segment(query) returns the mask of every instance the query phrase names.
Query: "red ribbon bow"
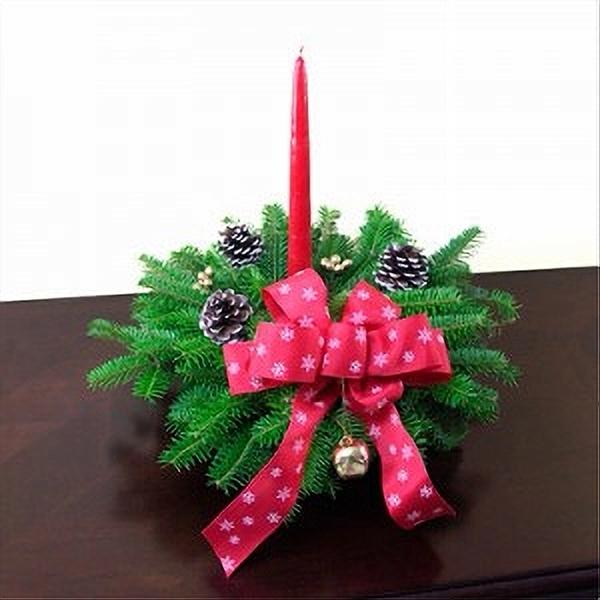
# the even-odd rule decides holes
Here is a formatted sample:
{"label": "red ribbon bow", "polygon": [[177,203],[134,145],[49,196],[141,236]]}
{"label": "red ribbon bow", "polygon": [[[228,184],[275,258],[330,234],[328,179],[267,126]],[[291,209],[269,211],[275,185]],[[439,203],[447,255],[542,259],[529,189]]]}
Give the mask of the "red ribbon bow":
{"label": "red ribbon bow", "polygon": [[275,322],[259,324],[254,341],[226,344],[223,349],[231,394],[241,394],[293,383],[301,384],[293,397],[289,426],[277,451],[242,492],[204,529],[203,534],[219,558],[227,575],[231,574],[280,524],[296,502],[306,459],[316,427],[341,395],[347,409],[361,419],[380,456],[382,489],[389,514],[400,527],[408,529],[430,519],[455,513],[433,486],[416,445],[403,426],[394,402],[401,397],[405,385],[422,386],[447,381],[452,373],[442,332],[431,327],[426,315],[421,314],[399,319],[400,308],[385,295],[361,280],[349,294],[340,322],[332,322],[327,307],[327,289],[319,275],[312,269],[307,269],[265,288],[262,297]]}

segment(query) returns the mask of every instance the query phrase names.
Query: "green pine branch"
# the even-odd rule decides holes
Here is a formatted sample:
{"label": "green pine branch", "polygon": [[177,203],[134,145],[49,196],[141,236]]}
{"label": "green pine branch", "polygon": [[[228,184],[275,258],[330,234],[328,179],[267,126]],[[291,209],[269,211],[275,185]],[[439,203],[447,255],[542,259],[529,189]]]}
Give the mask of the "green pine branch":
{"label": "green pine branch", "polygon": [[350,236],[339,233],[337,222],[341,215],[340,211],[323,206],[319,210],[319,217],[317,223],[313,228],[313,263],[314,267],[323,278],[331,294],[335,294],[340,287],[341,279],[339,273],[330,271],[321,265],[321,259],[328,258],[337,255],[342,259],[352,259],[354,255],[354,242]]}
{"label": "green pine branch", "polygon": [[362,424],[352,415],[339,407],[328,415],[317,428],[305,466],[301,488],[301,498],[313,494],[326,494],[334,497],[340,487],[340,483],[334,473],[331,460],[332,451],[344,435],[349,435],[358,439],[365,439],[365,433]]}
{"label": "green pine branch", "polygon": [[[170,254],[166,260],[142,256],[145,273],[140,283],[150,291],[137,296],[132,303],[132,324],[123,324],[105,319],[92,320],[87,331],[94,338],[120,343],[125,351],[91,370],[87,379],[93,389],[132,383],[132,393],[154,403],[164,398],[168,405],[165,423],[171,440],[158,458],[161,463],[183,470],[207,461],[207,480],[227,493],[241,487],[259,470],[279,444],[289,424],[290,399],[297,389],[295,385],[242,396],[229,395],[221,348],[204,336],[198,326],[198,317],[207,298],[215,289],[231,288],[248,297],[255,311],[245,329],[250,339],[257,323],[270,319],[261,300],[262,288],[285,276],[287,265],[287,217],[282,207],[275,204],[264,207],[261,228],[264,250],[258,264],[234,269],[214,244],[204,252],[190,245]],[[498,413],[497,391],[477,381],[491,378],[513,385],[519,372],[504,353],[487,347],[484,339],[518,317],[518,305],[510,293],[473,286],[467,260],[482,236],[476,227],[464,231],[430,256],[430,280],[425,288],[391,293],[392,299],[403,307],[403,316],[426,313],[434,326],[443,329],[448,343],[454,375],[448,383],[427,388],[409,388],[397,403],[404,425],[423,453],[429,448],[450,449],[461,443],[471,422],[490,422]],[[339,211],[325,207],[320,209],[312,234],[314,264],[328,285],[331,315],[336,320],[351,288],[360,279],[372,280],[381,253],[390,243],[414,243],[400,221],[379,207],[370,210],[356,240],[338,231]],[[331,452],[344,434],[366,439],[362,424],[339,405],[318,426],[305,468],[300,498],[287,522],[299,512],[303,499],[312,494],[334,495],[341,485],[331,465]],[[321,268],[320,259],[336,254],[354,261],[349,269],[337,273]],[[197,289],[197,275],[207,267],[213,270],[211,289]]]}
{"label": "green pine branch", "polygon": [[242,428],[229,437],[229,444],[221,446],[217,451],[212,461],[207,473],[210,483],[226,492],[230,492],[247,484],[251,479],[270,458],[271,450],[257,445],[252,433],[252,424],[247,424]]}
{"label": "green pine branch", "polygon": [[433,316],[467,312],[474,307],[474,303],[469,299],[464,297],[460,289],[455,287],[435,287],[392,292],[389,295],[392,300],[402,308],[402,316],[407,316],[415,314],[424,313],[431,317]]}
{"label": "green pine branch", "polygon": [[471,271],[468,264],[459,260],[450,264],[442,265],[431,265],[429,271],[429,285],[434,287],[437,286],[451,286],[464,287],[471,276]]}
{"label": "green pine branch", "polygon": [[[160,454],[159,462],[172,465],[178,470],[190,468],[196,464],[206,461],[214,450],[220,448],[229,434],[237,429],[248,412],[249,408],[247,401],[242,397],[231,397],[223,387],[219,393],[209,398],[201,398],[194,396],[198,405],[194,411],[189,413],[190,418],[175,436],[168,447]],[[191,401],[189,396],[186,401]]]}
{"label": "green pine branch", "polygon": [[488,311],[484,306],[464,313],[458,313],[432,316],[431,321],[434,326],[443,330],[446,341],[450,348],[458,347],[472,344],[476,342],[483,336],[489,336],[493,330],[494,323]]}
{"label": "green pine branch", "polygon": [[431,446],[439,450],[447,451],[459,446],[467,435],[469,423],[460,412],[455,410],[450,407],[441,406],[438,404],[435,411],[437,417],[432,420],[431,436],[430,441]]}
{"label": "green pine branch", "polygon": [[200,250],[195,247],[189,245],[171,253],[168,262],[169,265],[190,274],[192,277],[196,278],[198,273],[204,270],[208,265],[206,261],[206,257]]}
{"label": "green pine branch", "polygon": [[515,385],[519,376],[519,369],[511,363],[505,354],[500,351],[487,348],[470,347],[451,349],[450,354],[451,363],[454,368],[458,368],[469,374],[476,375],[478,374],[495,378],[509,385]]}
{"label": "green pine branch", "polygon": [[209,403],[223,395],[223,389],[222,385],[204,382],[204,383],[195,384],[184,387],[170,405],[167,413],[165,422],[168,430],[174,433],[180,433],[186,430],[190,422],[199,422],[203,417],[202,408],[205,403]]}
{"label": "green pine branch", "polygon": [[279,444],[289,424],[289,404],[280,405],[261,417],[253,424],[251,433],[255,444],[263,448],[274,448]]}
{"label": "green pine branch", "polygon": [[468,286],[464,289],[468,295],[474,299],[487,306],[493,311],[498,325],[504,325],[516,321],[519,315],[519,307],[514,298],[510,293],[502,290],[488,290],[484,288],[473,286]]}
{"label": "green pine branch", "polygon": [[183,379],[191,382],[196,381],[207,381],[211,382],[220,381],[225,383],[224,363],[221,348],[204,336],[197,334],[196,335],[182,338],[175,341],[172,347],[175,353],[174,364],[174,370]]}
{"label": "green pine branch", "polygon": [[152,327],[155,322],[159,322],[162,319],[167,318],[170,313],[178,311],[184,306],[181,302],[170,297],[161,295],[153,292],[146,292],[140,294],[134,298],[132,302],[131,313],[132,319],[138,323]]}
{"label": "green pine branch", "polygon": [[87,376],[87,382],[92,389],[107,388],[114,387],[131,381],[148,364],[146,356],[132,355],[122,355],[108,360],[92,369]]}
{"label": "green pine branch", "polygon": [[334,497],[340,486],[339,480],[332,476],[333,470],[331,459],[332,450],[342,437],[341,430],[331,418],[326,418],[318,427],[313,437],[309,454],[305,463],[303,478],[301,486],[301,497],[313,494],[326,494]]}
{"label": "green pine branch", "polygon": [[164,330],[169,331],[177,336],[182,335],[196,335],[198,331],[199,311],[197,307],[192,305],[187,305],[172,310],[160,312],[151,316],[148,316],[141,321],[150,329],[159,331]]}
{"label": "green pine branch", "polygon": [[466,374],[455,374],[447,384],[433,386],[431,392],[435,401],[457,410],[469,420],[474,420],[482,422],[489,422],[494,420],[498,414],[497,392],[491,388],[481,385]]}
{"label": "green pine branch", "polygon": [[264,250],[258,266],[265,278],[271,281],[276,281],[282,278],[286,274],[287,268],[287,216],[283,208],[278,204],[271,204],[264,207],[262,213],[262,223],[261,232],[264,246]]}
{"label": "green pine branch", "polygon": [[153,402],[161,398],[166,394],[170,387],[172,378],[171,374],[158,366],[145,369],[137,376],[133,386],[133,395],[144,399]]}
{"label": "green pine branch", "polygon": [[441,404],[433,399],[431,388],[408,388],[400,400],[398,405],[404,425],[419,447],[420,451],[424,453],[431,447],[442,450],[448,450],[455,447],[461,443],[468,431],[468,421],[462,413],[454,408],[445,404]]}
{"label": "green pine branch", "polygon": [[375,271],[379,257],[385,248],[391,243],[406,244],[412,242],[412,238],[401,222],[379,206],[366,212],[366,220],[360,230],[360,235],[354,244],[353,259],[353,265],[339,274],[338,285],[349,288],[355,282],[362,278],[371,280]]}
{"label": "green pine branch", "polygon": [[482,239],[483,233],[479,227],[471,227],[466,229],[460,234],[452,239],[445,245],[436,251],[430,258],[431,269],[434,273],[437,269],[443,268],[470,257],[475,249]]}
{"label": "green pine branch", "polygon": [[93,337],[97,339],[113,341],[124,342],[121,332],[122,327],[119,324],[109,320],[100,318],[96,318],[88,324],[87,332],[88,336]]}
{"label": "green pine branch", "polygon": [[419,448],[422,453],[426,452],[428,447],[431,443],[433,431],[435,427],[435,421],[422,409],[417,401],[410,401],[408,396],[410,392],[408,390],[401,399],[398,405],[403,425]]}
{"label": "green pine branch", "polygon": [[202,305],[208,295],[207,291],[203,290],[199,290],[194,287],[196,280],[196,276],[191,273],[180,268],[175,265],[164,262],[147,255],[143,255],[139,258],[145,267],[145,273],[138,284],[142,287],[149,288],[155,292],[183,303],[190,304],[195,306]]}
{"label": "green pine branch", "polygon": [[[95,319],[88,325],[88,335],[100,339],[118,342],[127,347],[131,354],[140,356],[146,355],[155,362],[170,360],[174,354],[174,343],[178,337],[178,333],[169,329],[152,329],[146,326],[121,325],[104,319]],[[195,329],[197,332],[197,323]]]}
{"label": "green pine branch", "polygon": [[337,223],[342,214],[339,210],[329,208],[325,206],[320,206],[318,213],[318,220],[316,224],[313,228],[313,254],[316,258],[329,257],[334,253],[332,246],[333,241],[339,233]]}

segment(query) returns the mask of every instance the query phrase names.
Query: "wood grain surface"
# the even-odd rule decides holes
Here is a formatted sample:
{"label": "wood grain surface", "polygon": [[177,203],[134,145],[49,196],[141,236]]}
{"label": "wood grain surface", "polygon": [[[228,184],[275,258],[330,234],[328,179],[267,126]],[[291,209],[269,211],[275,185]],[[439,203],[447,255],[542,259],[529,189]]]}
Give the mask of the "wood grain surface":
{"label": "wood grain surface", "polygon": [[214,488],[205,488],[201,471],[181,473],[156,465],[155,458],[163,444],[162,411],[130,397],[128,389],[93,394],[85,388],[85,372],[116,349],[85,337],[86,322],[96,316],[127,320],[129,296],[4,303],[0,305],[1,338],[0,507],[0,597],[222,598],[414,596],[418,597],[523,595],[594,586],[597,574],[597,303],[598,269],[590,268],[480,275],[480,284],[512,290],[523,305],[522,320],[499,337],[496,344],[509,353],[524,372],[519,388],[502,389],[502,416],[495,425],[474,429],[460,450],[430,458],[431,473],[440,490],[458,510],[458,518],[429,523],[408,534],[387,518],[375,472],[365,479],[348,484],[338,500],[314,499],[294,524],[275,533],[228,582],[199,532],[228,501]]}

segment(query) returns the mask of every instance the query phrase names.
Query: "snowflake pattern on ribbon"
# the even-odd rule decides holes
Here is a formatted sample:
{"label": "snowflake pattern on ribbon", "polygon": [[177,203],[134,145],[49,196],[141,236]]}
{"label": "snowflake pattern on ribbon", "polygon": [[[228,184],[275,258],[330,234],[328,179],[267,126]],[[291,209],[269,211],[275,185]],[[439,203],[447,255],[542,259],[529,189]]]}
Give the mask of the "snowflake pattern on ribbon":
{"label": "snowflake pattern on ribbon", "polygon": [[331,322],[327,308],[327,290],[319,275],[313,269],[307,269],[262,290],[264,301],[275,322],[258,324],[255,340],[224,345],[223,349],[230,391],[234,394],[254,392],[258,380],[261,390],[297,382],[299,386],[292,400],[290,421],[280,446],[272,457],[247,486],[202,532],[220,559],[226,575],[231,575],[259,544],[278,528],[297,500],[303,471],[315,429],[342,394],[341,382],[345,380],[344,407],[361,419],[380,456],[383,497],[390,516],[401,528],[410,529],[427,520],[455,513],[433,486],[416,445],[404,427],[394,403],[402,396],[404,385],[426,385],[446,381],[452,375],[442,332],[431,327],[425,314],[400,318],[401,309],[386,296],[365,282],[359,282],[349,295],[340,322]]}

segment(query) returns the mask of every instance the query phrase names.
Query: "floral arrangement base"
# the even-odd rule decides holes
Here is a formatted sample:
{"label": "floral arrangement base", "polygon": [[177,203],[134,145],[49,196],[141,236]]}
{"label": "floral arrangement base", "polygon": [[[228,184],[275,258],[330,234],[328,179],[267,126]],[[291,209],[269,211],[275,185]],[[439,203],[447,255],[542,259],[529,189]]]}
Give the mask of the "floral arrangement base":
{"label": "floral arrangement base", "polygon": [[493,335],[518,316],[516,303],[510,293],[475,286],[466,260],[482,236],[478,227],[468,228],[430,256],[424,256],[402,222],[378,206],[368,211],[359,235],[354,238],[338,231],[339,211],[322,207],[312,230],[313,267],[287,278],[288,222],[282,206],[266,205],[259,229],[228,221],[219,241],[205,251],[188,245],[164,260],[142,256],[145,272],[139,284],[148,290],[134,298],[131,325],[96,319],[89,325],[90,336],[120,342],[126,351],[93,369],[87,376],[91,388],[104,388],[131,382],[133,395],[151,402],[169,402],[165,424],[171,439],[158,461],[185,470],[206,462],[208,481],[225,492],[244,490],[204,532],[229,575],[274,529],[297,514],[305,497],[315,494],[336,495],[347,477],[361,476],[378,455],[386,506],[395,522],[408,529],[424,520],[454,513],[428,479],[423,459],[428,449],[448,450],[461,443],[471,424],[491,422],[498,415],[498,394],[491,380],[514,385],[519,372],[502,352],[488,345]]}

